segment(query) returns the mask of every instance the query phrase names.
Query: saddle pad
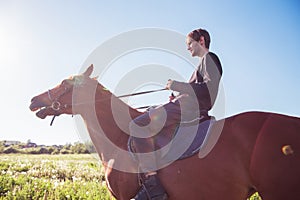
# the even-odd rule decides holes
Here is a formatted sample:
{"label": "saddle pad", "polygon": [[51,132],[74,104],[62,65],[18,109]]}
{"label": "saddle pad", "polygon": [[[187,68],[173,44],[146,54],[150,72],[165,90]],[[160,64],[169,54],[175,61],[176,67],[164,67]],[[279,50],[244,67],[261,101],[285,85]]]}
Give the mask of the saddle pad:
{"label": "saddle pad", "polygon": [[[184,159],[192,156],[199,153],[199,158],[204,158],[208,154],[215,144],[221,134],[217,130],[218,135],[214,134],[211,130],[216,121],[214,117],[211,117],[211,119],[204,121],[199,124],[186,124],[179,126],[176,130],[172,139],[165,146],[161,147],[160,152],[160,157],[157,161],[161,166],[165,166],[177,160]],[[134,147],[132,141],[132,137],[129,137],[128,144],[128,149],[134,159],[136,159],[135,154]]]}
{"label": "saddle pad", "polygon": [[186,126],[187,125],[182,125],[177,128],[176,132],[174,137],[170,143],[164,147],[163,152],[162,158],[165,162],[177,160],[186,158],[198,153],[202,146],[205,141],[207,134],[208,136],[210,124],[214,122],[214,120],[207,120],[199,124]]}

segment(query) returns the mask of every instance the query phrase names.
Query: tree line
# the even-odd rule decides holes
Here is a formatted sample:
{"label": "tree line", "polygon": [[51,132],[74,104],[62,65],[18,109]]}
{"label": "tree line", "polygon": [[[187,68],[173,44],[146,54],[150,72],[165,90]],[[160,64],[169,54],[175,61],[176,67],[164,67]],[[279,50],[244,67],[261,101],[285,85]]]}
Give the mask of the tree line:
{"label": "tree line", "polygon": [[11,144],[8,145],[6,141],[0,141],[0,154],[10,154],[14,153],[27,154],[85,154],[94,153],[96,152],[94,147],[92,143],[88,142],[87,143],[83,143],[77,142],[73,144],[57,145],[52,145],[48,146],[44,145],[33,145],[35,143],[30,143],[31,145],[29,145],[28,141],[27,143],[23,143]]}

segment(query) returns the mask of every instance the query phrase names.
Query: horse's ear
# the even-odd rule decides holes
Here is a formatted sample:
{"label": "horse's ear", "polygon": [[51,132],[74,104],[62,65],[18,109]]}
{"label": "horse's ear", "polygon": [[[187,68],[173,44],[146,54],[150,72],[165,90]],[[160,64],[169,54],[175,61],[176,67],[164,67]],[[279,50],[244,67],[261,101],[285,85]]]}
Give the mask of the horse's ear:
{"label": "horse's ear", "polygon": [[92,63],[86,70],[83,74],[83,75],[89,77],[92,73],[94,68]]}

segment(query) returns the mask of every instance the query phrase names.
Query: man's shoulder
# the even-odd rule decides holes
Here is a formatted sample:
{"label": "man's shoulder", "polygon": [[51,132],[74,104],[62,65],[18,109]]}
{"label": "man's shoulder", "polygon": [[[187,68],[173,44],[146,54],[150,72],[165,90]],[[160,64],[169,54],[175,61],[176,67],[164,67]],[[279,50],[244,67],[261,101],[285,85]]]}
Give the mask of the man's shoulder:
{"label": "man's shoulder", "polygon": [[208,54],[207,55],[211,57],[213,59],[218,59],[219,60],[218,56],[214,53],[212,52],[208,52]]}
{"label": "man's shoulder", "polygon": [[218,57],[215,53],[211,52],[208,52],[207,56],[211,59],[207,59],[209,60],[212,59],[214,63],[218,68],[221,74],[222,74],[222,66],[220,61]]}

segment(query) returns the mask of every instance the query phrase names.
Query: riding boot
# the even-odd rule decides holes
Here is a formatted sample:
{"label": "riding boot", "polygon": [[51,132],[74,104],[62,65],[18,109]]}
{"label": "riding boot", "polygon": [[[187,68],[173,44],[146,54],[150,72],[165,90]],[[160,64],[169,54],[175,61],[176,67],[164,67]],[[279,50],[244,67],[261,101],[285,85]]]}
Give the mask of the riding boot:
{"label": "riding boot", "polygon": [[137,152],[141,153],[148,152],[147,156],[143,154],[139,155],[137,153],[137,158],[139,162],[139,167],[142,173],[144,173],[143,181],[142,185],[140,189],[136,195],[132,200],[166,200],[167,198],[167,194],[160,181],[157,175],[156,170],[158,169],[157,162],[157,157],[159,157],[158,153],[156,152],[155,151],[154,143],[152,139],[146,138],[133,138],[134,144],[134,148]]}
{"label": "riding boot", "polygon": [[155,174],[147,177],[142,186],[134,198],[130,199],[133,200],[167,200],[168,198],[167,194],[159,180],[159,179],[156,174]]}
{"label": "riding boot", "polygon": [[[131,139],[132,139],[132,148],[137,160],[139,164],[140,173],[144,173],[145,174],[142,185],[140,189],[136,195],[132,200],[166,200],[167,196],[166,192],[158,178],[156,172],[159,168],[158,161],[159,163],[160,156],[155,147],[155,137],[151,134],[160,132],[149,126],[151,120],[149,115],[145,114],[137,118],[131,123],[130,128],[130,133],[134,135]],[[140,135],[142,137],[136,137]]]}

